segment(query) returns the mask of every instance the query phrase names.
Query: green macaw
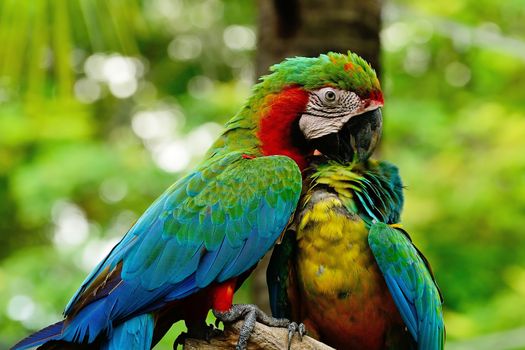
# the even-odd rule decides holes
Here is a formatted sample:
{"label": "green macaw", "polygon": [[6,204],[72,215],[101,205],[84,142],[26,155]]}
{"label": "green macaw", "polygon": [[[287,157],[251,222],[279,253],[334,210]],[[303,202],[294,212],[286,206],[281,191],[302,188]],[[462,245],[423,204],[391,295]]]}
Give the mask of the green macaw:
{"label": "green macaw", "polygon": [[184,320],[192,337],[209,337],[214,330],[204,323],[208,310],[212,309],[216,317],[224,323],[246,318],[239,339],[238,348],[245,348],[256,319],[271,325],[287,327],[290,321],[268,317],[252,305],[232,305],[233,294],[260,260],[272,247],[290,220],[299,200],[302,187],[302,171],[310,165],[309,157],[317,150],[334,157],[356,153],[365,158],[377,141],[381,119],[382,96],[376,74],[362,58],[352,53],[344,54],[331,53],[313,58],[294,57],[272,67],[272,72],[255,85],[252,96],[236,115],[226,124],[224,132],[209,150],[204,160],[190,173],[176,182],[152,204],[112,250],[87,277],[65,309],[65,319],[30,336],[13,347],[18,350],[41,345],[50,348],[81,343],[90,348],[113,349],[150,349],[175,321]]}
{"label": "green macaw", "polygon": [[410,349],[433,350],[444,349],[444,327],[442,311],[442,298],[427,260],[413,244],[408,234],[398,225],[403,204],[403,189],[397,168],[392,164],[370,160],[356,161],[346,164],[320,158],[314,161],[305,182],[303,193],[294,221],[290,224],[281,244],[275,247],[267,273],[272,312],[275,317],[285,317],[302,322],[299,329],[301,335],[306,328],[311,335],[331,346],[341,349]]}

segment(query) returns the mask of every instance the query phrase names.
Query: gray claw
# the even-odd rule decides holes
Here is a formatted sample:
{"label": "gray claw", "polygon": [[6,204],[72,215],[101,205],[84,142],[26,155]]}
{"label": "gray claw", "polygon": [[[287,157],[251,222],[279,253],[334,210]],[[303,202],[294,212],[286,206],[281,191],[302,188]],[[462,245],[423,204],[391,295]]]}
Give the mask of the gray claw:
{"label": "gray claw", "polygon": [[299,336],[300,341],[302,341],[303,337],[306,333],[306,329],[304,324],[302,323],[297,324],[296,322],[291,322],[288,326],[288,344],[287,346],[288,350],[290,350],[293,336],[297,332]]}
{"label": "gray claw", "polygon": [[306,328],[304,324],[302,323],[300,323],[299,326],[299,330],[298,330],[300,341],[304,340],[303,339],[303,336],[306,335],[307,331],[306,333]]}
{"label": "gray claw", "polygon": [[258,321],[268,326],[277,327],[289,327],[290,322],[285,319],[279,319],[268,316],[256,306],[251,304],[234,304],[228,311],[222,312],[214,310],[212,311],[217,319],[216,324],[220,321],[228,323],[231,323],[244,318],[244,323],[241,328],[237,345],[235,350],[244,350],[247,348],[248,340],[254,328],[257,320]]}

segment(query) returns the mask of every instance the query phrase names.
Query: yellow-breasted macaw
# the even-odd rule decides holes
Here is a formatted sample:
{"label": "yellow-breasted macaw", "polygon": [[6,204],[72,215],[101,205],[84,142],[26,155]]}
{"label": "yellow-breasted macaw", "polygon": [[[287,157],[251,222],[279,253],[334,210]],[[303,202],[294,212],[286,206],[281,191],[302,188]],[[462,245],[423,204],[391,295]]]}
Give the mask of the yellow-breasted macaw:
{"label": "yellow-breasted macaw", "polygon": [[300,334],[306,329],[310,334],[327,344],[340,349],[406,349],[437,350],[444,347],[444,328],[441,296],[427,260],[413,244],[407,232],[398,225],[403,204],[403,189],[397,168],[393,164],[368,160],[352,162],[348,164],[332,161],[319,157],[306,177],[301,200],[293,222],[288,228],[281,244],[275,246],[267,273],[272,312],[275,317],[284,317],[301,322]]}

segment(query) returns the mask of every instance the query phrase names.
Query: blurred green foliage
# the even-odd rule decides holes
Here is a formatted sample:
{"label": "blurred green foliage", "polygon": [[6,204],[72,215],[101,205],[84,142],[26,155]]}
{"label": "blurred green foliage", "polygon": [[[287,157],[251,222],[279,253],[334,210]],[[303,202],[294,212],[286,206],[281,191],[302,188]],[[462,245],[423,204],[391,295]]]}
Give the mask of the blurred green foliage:
{"label": "blurred green foliage", "polygon": [[[149,205],[171,183],[199,160],[226,120],[240,107],[252,84],[256,9],[253,1],[229,0],[158,0],[126,1],[39,0],[28,2],[4,0],[0,7],[0,218],[0,349],[32,331],[59,319],[61,310],[89,271]],[[525,118],[523,93],[525,89],[525,9],[522,0],[497,1],[451,0],[421,3],[414,0],[393,0],[384,5],[382,80],[386,96],[385,131],[380,156],[399,165],[407,190],[403,224],[432,263],[446,300],[447,334],[451,342],[525,326],[525,249]],[[170,349],[173,335],[156,348]],[[249,300],[246,288],[241,291],[240,300]]]}
{"label": "blurred green foliage", "polygon": [[[525,233],[522,228],[525,223],[525,79],[525,24],[521,19],[525,13],[523,2],[461,1],[431,6],[419,5],[408,1],[403,4],[391,3],[385,10],[386,22],[382,33],[386,96],[386,122],[382,156],[398,164],[406,187],[406,207],[403,217],[405,226],[432,263],[446,300],[447,335],[450,340],[462,339],[525,325],[523,313],[525,306]],[[525,345],[525,334],[521,334],[521,346]]]}

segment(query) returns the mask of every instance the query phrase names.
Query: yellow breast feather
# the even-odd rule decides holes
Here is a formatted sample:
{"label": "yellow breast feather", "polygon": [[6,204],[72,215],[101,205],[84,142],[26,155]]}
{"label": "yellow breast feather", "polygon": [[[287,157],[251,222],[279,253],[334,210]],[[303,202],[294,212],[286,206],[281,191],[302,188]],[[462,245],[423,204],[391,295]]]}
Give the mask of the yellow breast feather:
{"label": "yellow breast feather", "polygon": [[368,247],[367,238],[368,231],[363,221],[358,216],[348,212],[339,199],[335,196],[326,196],[303,212],[297,229],[299,274],[303,275],[302,281],[306,281],[304,288],[306,293],[337,296],[343,291],[356,291],[363,288],[363,277],[368,273],[366,268],[373,263],[373,257]]}

